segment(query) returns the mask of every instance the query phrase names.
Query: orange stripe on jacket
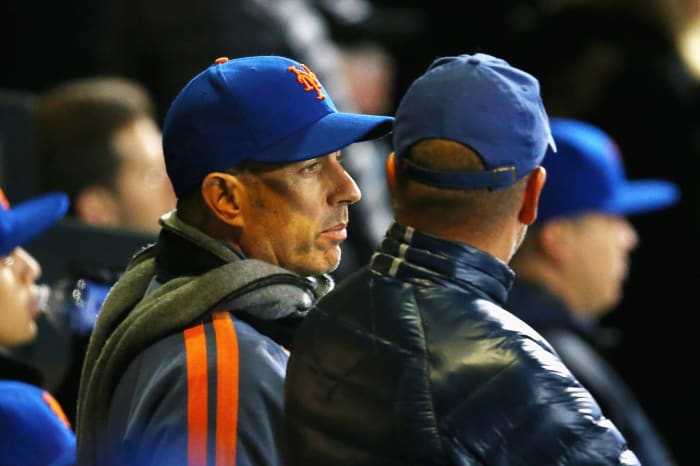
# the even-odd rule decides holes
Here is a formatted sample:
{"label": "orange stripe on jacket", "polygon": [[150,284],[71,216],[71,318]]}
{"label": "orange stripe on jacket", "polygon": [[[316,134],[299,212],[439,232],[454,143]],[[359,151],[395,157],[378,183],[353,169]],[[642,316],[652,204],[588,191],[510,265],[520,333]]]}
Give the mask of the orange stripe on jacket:
{"label": "orange stripe on jacket", "polygon": [[237,433],[239,358],[237,339],[231,315],[227,312],[213,312],[213,323],[216,339],[217,363],[217,409],[216,432],[216,466],[236,466],[236,439]]}
{"label": "orange stripe on jacket", "polygon": [[207,440],[208,384],[206,343],[203,323],[184,331],[187,365],[188,401],[188,465],[199,466],[207,464]]}

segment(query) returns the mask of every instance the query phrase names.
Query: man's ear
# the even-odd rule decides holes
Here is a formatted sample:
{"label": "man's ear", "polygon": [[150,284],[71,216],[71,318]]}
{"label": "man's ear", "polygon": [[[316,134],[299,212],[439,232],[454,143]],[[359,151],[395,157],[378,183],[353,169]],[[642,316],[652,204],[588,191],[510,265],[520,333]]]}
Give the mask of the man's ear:
{"label": "man's ear", "polygon": [[536,219],[539,200],[540,195],[546,179],[546,170],[541,166],[537,166],[528,176],[528,178],[520,211],[518,217],[521,223],[528,225],[532,224]]}
{"label": "man's ear", "polygon": [[77,217],[83,222],[89,225],[104,227],[119,227],[121,222],[119,203],[114,194],[109,189],[95,185],[82,190],[75,199],[73,208]]}
{"label": "man's ear", "polygon": [[396,188],[396,164],[395,153],[391,152],[388,156],[385,163],[387,181],[390,192],[393,193]]}
{"label": "man's ear", "polygon": [[223,222],[229,225],[239,227],[244,226],[244,219],[242,213],[242,203],[245,193],[245,186],[237,176],[225,173],[217,172],[212,172],[207,175],[203,181],[201,187],[201,193],[204,200],[211,211]]}

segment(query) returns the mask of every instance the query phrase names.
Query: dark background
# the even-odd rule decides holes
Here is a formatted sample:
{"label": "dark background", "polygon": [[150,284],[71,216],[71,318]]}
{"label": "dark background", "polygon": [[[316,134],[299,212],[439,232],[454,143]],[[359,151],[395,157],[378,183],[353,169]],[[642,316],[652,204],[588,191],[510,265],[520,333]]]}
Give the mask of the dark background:
{"label": "dark background", "polygon": [[[696,364],[698,331],[696,327],[698,268],[698,163],[700,159],[700,100],[697,81],[686,69],[674,46],[672,35],[658,15],[633,12],[624,7],[606,9],[572,8],[560,10],[542,7],[556,2],[497,0],[481,2],[374,0],[372,15],[356,22],[343,22],[325,9],[324,13],[338,42],[363,37],[380,42],[389,50],[397,65],[392,100],[394,106],[412,80],[438,56],[482,51],[505,58],[512,64],[529,71],[540,79],[547,109],[551,115],[578,117],[600,126],[614,137],[622,150],[629,178],[664,178],[678,183],[683,196],[680,204],[663,211],[631,217],[642,241],[634,254],[625,297],[618,309],[605,318],[605,324],[617,332],[617,343],[605,353],[636,393],[682,465],[697,464],[695,445],[698,413]],[[7,0],[0,8],[0,42],[3,48],[0,88],[35,93],[66,79],[115,71],[109,64],[112,56],[104,52],[105,13],[110,0],[83,0],[23,2]],[[172,1],[172,9],[161,14],[197,18],[205,13],[191,10],[207,4]],[[155,68],[161,58],[155,49],[148,61]],[[147,83],[155,94],[164,90],[155,82]],[[137,26],[140,20],[137,13],[126,19]],[[259,32],[272,37],[280,31]],[[225,51],[216,55],[236,56]],[[168,37],[161,37],[167,47]]]}

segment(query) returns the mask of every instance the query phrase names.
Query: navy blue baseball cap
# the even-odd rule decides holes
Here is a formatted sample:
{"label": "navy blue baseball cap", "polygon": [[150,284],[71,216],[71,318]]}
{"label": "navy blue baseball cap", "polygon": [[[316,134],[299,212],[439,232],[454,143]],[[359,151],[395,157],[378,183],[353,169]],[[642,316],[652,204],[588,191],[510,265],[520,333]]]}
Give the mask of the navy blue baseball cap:
{"label": "navy blue baseball cap", "polygon": [[[429,67],[425,73],[412,83],[399,104],[393,135],[394,148],[402,174],[427,184],[450,189],[481,188],[497,189],[509,186],[529,173],[540,164],[548,147],[557,150],[550,131],[547,113],[541,99],[539,82],[535,77],[510,65],[502,59],[486,54],[439,57]],[[482,171],[456,172],[430,170],[406,159],[408,149],[415,143],[428,138],[448,139],[468,146],[480,155],[486,168]]]}
{"label": "navy blue baseball cap", "polygon": [[54,397],[44,390],[22,382],[5,380],[0,382],[0,465],[37,466],[73,466],[76,462],[76,441],[74,433],[62,409]]}
{"label": "navy blue baseball cap", "polygon": [[277,163],[291,163],[326,155],[358,142],[377,138],[391,133],[394,117],[339,112],[327,91],[313,72],[305,65],[289,58],[277,56],[254,56],[234,59],[221,58],[190,81],[180,92],[171,104],[164,121],[163,140],[166,168],[176,194],[180,196],[198,188],[207,173],[224,170],[246,161]]}
{"label": "navy blue baseball cap", "polygon": [[552,118],[550,122],[552,130],[558,149],[556,155],[547,154],[542,164],[548,174],[540,197],[537,221],[541,222],[560,217],[567,217],[589,212],[600,212],[618,215],[627,215],[655,210],[672,205],[680,198],[679,189],[673,182],[651,179],[627,180],[621,154],[614,140],[603,130],[586,122],[565,118]]}
{"label": "navy blue baseball cap", "polygon": [[11,207],[1,188],[0,191],[0,257],[8,255],[17,247],[27,243],[50,227],[63,217],[68,209],[69,201],[67,194],[60,192],[54,192],[35,197]]}

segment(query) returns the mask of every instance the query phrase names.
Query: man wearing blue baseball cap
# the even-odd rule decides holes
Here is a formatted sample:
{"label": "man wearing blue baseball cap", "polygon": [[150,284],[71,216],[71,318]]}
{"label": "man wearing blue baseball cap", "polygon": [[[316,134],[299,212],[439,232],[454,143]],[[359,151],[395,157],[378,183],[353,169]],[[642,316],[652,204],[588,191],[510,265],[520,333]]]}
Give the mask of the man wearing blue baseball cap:
{"label": "man wearing blue baseball cap", "polygon": [[134,256],[122,278],[113,287],[100,313],[87,352],[81,380],[77,415],[78,459],[79,465],[278,465],[282,462],[279,449],[283,409],[283,385],[292,336],[313,303],[334,285],[328,273],[337,268],[348,222],[348,206],[360,199],[358,187],[342,166],[340,151],[348,145],[389,134],[394,123],[391,117],[338,112],[328,91],[307,65],[280,56],[255,56],[229,60],[222,57],[191,80],[175,98],[166,115],[163,129],[165,166],[178,199],[176,210],[161,218],[162,228],[157,242]]}
{"label": "man wearing blue baseball cap", "polygon": [[41,311],[41,302],[45,296],[37,282],[41,273],[41,266],[22,246],[38,236],[64,216],[68,208],[68,197],[65,193],[54,192],[35,197],[11,207],[0,188],[0,465],[42,466],[72,466],[75,462],[75,436],[62,408],[52,395],[41,387],[41,377],[37,370],[12,356],[8,349],[30,342],[37,337],[36,318]]}
{"label": "man wearing blue baseball cap", "polygon": [[331,464],[335,466],[404,465],[639,465],[617,428],[605,418],[595,400],[567,369],[548,343],[538,334],[506,310],[505,302],[515,274],[507,265],[537,214],[538,200],[546,175],[540,164],[548,148],[555,150],[537,79],[496,56],[478,54],[438,58],[409,88],[399,104],[393,137],[395,152],[387,159],[387,174],[396,218],[367,268],[347,279],[320,301],[297,331],[287,373],[285,407],[285,458],[290,466]]}
{"label": "man wearing blue baseball cap", "polygon": [[567,118],[553,118],[550,125],[559,151],[546,154],[543,165],[547,171],[547,181],[541,195],[538,219],[511,263],[517,277],[507,303],[510,310],[537,330],[551,343],[567,366],[603,407],[604,411],[621,431],[643,464],[668,466],[675,464],[669,451],[632,392],[622,379],[599,353],[600,319],[620,302],[629,267],[630,254],[638,245],[638,234],[626,217],[672,206],[679,198],[678,188],[672,183],[662,180],[630,180],[626,178],[621,155],[613,139],[604,131],[589,123]]}

